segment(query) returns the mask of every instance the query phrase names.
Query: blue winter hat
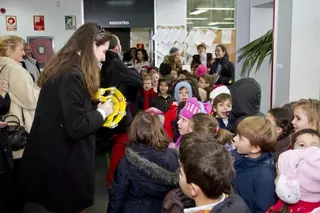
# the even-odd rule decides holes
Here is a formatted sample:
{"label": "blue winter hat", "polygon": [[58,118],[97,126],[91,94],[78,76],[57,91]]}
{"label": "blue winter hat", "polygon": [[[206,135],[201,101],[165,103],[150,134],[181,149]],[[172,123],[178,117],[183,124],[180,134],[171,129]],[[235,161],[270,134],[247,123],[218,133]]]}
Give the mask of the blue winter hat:
{"label": "blue winter hat", "polygon": [[189,92],[188,97],[189,98],[193,97],[191,85],[187,82],[183,81],[181,82],[179,82],[175,87],[175,89],[174,96],[177,102],[179,103],[181,102],[179,98],[179,92],[180,88],[185,87],[188,91]]}

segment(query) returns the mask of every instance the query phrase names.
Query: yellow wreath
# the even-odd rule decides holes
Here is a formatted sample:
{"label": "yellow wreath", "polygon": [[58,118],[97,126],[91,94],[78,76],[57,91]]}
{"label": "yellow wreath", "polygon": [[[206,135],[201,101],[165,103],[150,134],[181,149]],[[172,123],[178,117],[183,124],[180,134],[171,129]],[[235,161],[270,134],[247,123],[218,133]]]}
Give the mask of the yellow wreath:
{"label": "yellow wreath", "polygon": [[[113,113],[106,118],[106,121],[103,126],[106,127],[111,128],[115,128],[121,120],[126,114],[126,106],[127,104],[125,99],[123,95],[118,89],[114,87],[109,87],[111,88],[100,88],[97,93],[96,96],[96,100],[97,100],[103,103],[110,99],[111,99],[113,106],[114,110]],[[108,94],[105,96],[106,92]]]}

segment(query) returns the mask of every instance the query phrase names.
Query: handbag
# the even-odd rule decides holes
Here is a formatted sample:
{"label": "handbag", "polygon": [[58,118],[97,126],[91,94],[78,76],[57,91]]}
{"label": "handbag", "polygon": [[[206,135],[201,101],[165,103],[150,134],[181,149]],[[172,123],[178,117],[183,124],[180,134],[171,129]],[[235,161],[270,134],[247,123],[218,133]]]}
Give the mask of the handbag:
{"label": "handbag", "polygon": [[[8,122],[8,126],[5,129],[9,142],[12,151],[17,151],[25,148],[25,146],[27,142],[28,137],[28,133],[25,128],[25,127],[20,125],[20,121],[18,117],[14,115],[9,115],[4,118],[4,120],[5,122],[7,118],[12,117],[16,118],[17,120],[18,121],[11,120],[13,121],[6,121]],[[22,114],[23,122],[25,124],[24,116],[22,110]]]}

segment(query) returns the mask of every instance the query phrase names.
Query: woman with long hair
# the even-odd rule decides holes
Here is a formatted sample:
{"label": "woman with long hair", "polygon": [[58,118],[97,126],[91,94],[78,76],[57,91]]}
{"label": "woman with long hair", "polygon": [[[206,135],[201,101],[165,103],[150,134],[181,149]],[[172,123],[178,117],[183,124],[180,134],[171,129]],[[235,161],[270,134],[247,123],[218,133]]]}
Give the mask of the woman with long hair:
{"label": "woman with long hair", "polygon": [[62,212],[75,213],[80,212],[93,204],[94,185],[95,133],[104,123],[106,117],[112,113],[113,107],[111,102],[99,103],[96,110],[93,103],[100,84],[99,73],[99,62],[105,60],[105,54],[109,46],[110,34],[98,25],[94,23],[86,23],[75,32],[64,46],[51,60],[39,78],[38,85],[41,89],[34,120],[25,151],[21,171],[21,181],[24,198],[26,202],[24,211],[34,213],[34,205],[41,212]]}
{"label": "woman with long hair", "polygon": [[213,63],[209,73],[214,75],[216,79],[216,83],[214,83],[218,85],[220,84],[228,86],[234,83],[235,73],[234,67],[233,63],[229,60],[229,57],[226,46],[220,44],[216,46],[215,51],[215,55],[216,57],[214,63]]}
{"label": "woman with long hair", "polygon": [[137,57],[138,61],[137,62],[134,66],[134,67],[138,72],[139,74],[140,72],[141,71],[143,67],[150,66],[149,62],[148,61],[149,58],[146,50],[144,49],[138,49],[137,52]]}

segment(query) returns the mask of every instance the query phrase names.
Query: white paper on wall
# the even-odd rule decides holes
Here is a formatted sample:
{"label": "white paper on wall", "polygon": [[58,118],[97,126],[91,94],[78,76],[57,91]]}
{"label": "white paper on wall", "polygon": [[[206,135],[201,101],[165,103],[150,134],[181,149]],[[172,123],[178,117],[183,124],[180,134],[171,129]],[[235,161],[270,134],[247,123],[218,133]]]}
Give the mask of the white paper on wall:
{"label": "white paper on wall", "polygon": [[192,55],[198,54],[196,46],[192,45],[193,46],[188,46],[187,50],[186,51],[189,55],[194,56]]}
{"label": "white paper on wall", "polygon": [[215,38],[215,33],[210,30],[208,30],[204,35],[203,43],[208,46],[211,46]]}
{"label": "white paper on wall", "polygon": [[169,54],[170,49],[174,46],[172,43],[168,42],[169,43],[162,43],[158,46],[158,50],[157,51],[161,53],[161,54],[165,56]]}
{"label": "white paper on wall", "polygon": [[198,45],[202,43],[203,36],[203,32],[201,30],[197,30],[194,35],[193,38],[195,44]]}
{"label": "white paper on wall", "polygon": [[174,47],[178,48],[181,54],[184,50],[185,45],[181,43],[176,42],[174,45]]}
{"label": "white paper on wall", "polygon": [[205,46],[207,47],[206,50],[207,53],[212,53],[214,55],[215,50],[216,46],[217,45],[213,44],[210,46]]}
{"label": "white paper on wall", "polygon": [[182,29],[180,29],[176,40],[178,42],[181,44],[186,41],[188,33],[186,30]]}
{"label": "white paper on wall", "polygon": [[[188,65],[182,65],[182,69],[184,70],[188,70],[186,71],[191,72],[191,68],[190,65],[186,64]],[[190,63],[191,65],[191,62]]]}
{"label": "white paper on wall", "polygon": [[193,30],[188,34],[188,37],[186,39],[186,43],[189,45],[195,45],[194,38],[194,36],[196,32],[197,31]]}
{"label": "white paper on wall", "polygon": [[226,29],[224,30],[222,30],[222,42],[220,43],[225,44],[231,44],[231,40],[232,30]]}
{"label": "white paper on wall", "polygon": [[170,42],[170,36],[169,38],[170,30],[171,29],[165,29],[164,31],[165,35],[162,41],[162,43],[166,43]]}
{"label": "white paper on wall", "polygon": [[152,39],[157,43],[162,43],[160,42],[164,39],[165,35],[165,31],[164,29],[160,29],[153,35]]}

